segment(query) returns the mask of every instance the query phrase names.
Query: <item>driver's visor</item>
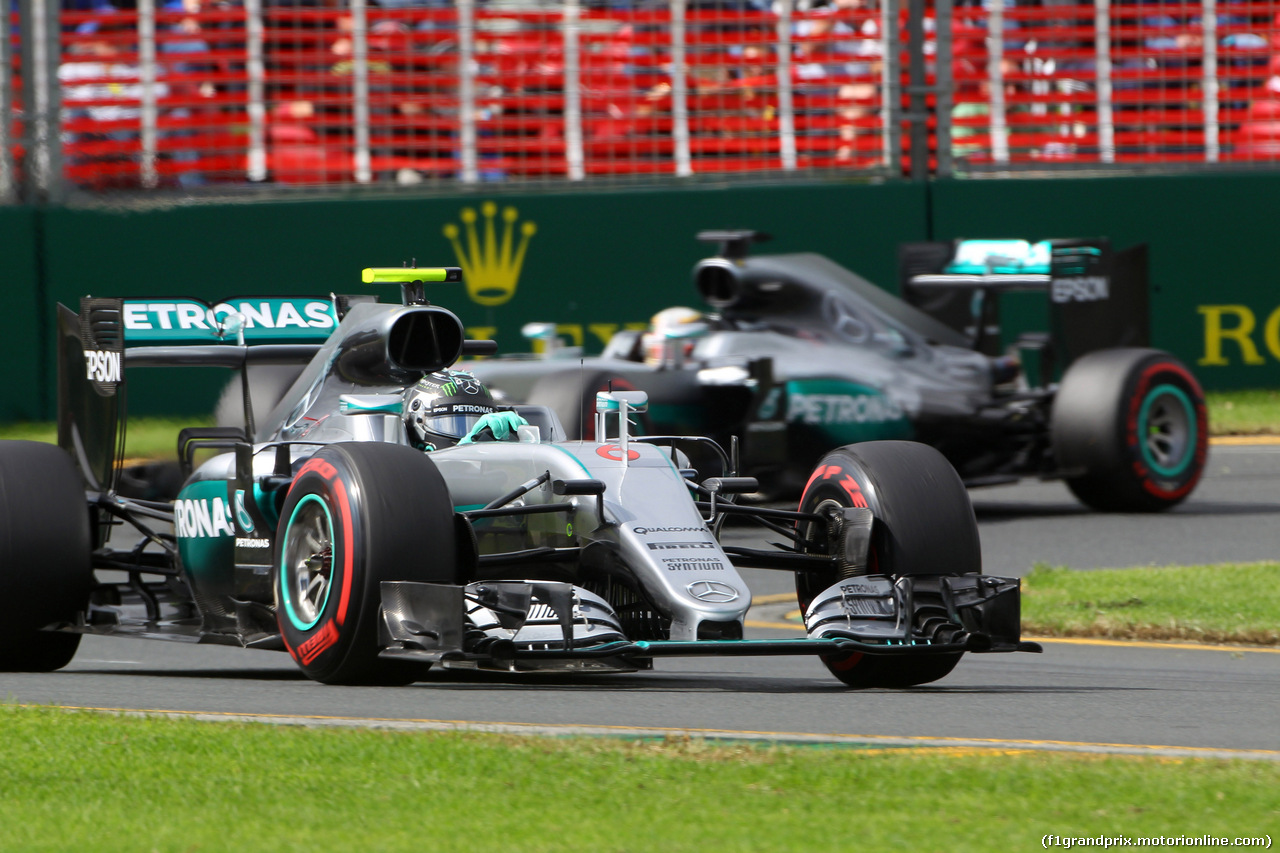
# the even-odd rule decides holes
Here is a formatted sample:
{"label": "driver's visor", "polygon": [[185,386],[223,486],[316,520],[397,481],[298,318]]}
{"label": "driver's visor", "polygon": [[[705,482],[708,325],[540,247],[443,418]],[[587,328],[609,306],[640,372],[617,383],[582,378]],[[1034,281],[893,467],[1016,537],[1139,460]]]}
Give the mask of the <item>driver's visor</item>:
{"label": "driver's visor", "polygon": [[471,429],[486,413],[450,413],[446,414],[427,415],[422,420],[423,430],[438,435],[459,439],[466,435]]}

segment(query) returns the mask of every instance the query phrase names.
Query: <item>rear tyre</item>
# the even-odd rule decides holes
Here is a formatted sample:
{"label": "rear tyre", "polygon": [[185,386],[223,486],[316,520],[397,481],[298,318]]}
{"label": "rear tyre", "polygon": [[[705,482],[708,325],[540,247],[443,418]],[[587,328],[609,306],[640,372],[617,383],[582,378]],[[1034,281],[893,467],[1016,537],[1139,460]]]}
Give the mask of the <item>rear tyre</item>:
{"label": "rear tyre", "polygon": [[1072,492],[1086,505],[1101,511],[1150,512],[1166,510],[1185,499],[1198,484],[1205,465],[1208,440],[1207,412],[1201,387],[1185,366],[1169,354],[1153,349],[1111,349],[1089,353],[1071,365],[1061,383],[1052,409],[1051,432],[1056,462]]}
{"label": "rear tyre", "polygon": [[[567,440],[596,441],[595,431],[596,397],[597,392],[612,390],[631,391],[638,390],[630,381],[608,371],[590,371],[585,373],[565,372],[552,374],[539,379],[530,390],[528,404],[547,406],[556,413],[565,429]],[[642,435],[649,431],[647,416],[642,413],[632,415],[633,434]]]}
{"label": "rear tyre", "polygon": [[57,670],[71,662],[80,642],[80,634],[49,632],[40,629],[55,622],[72,622],[86,606],[92,581],[90,518],[81,477],[66,453],[56,445],[25,441],[0,441],[0,671],[44,672]]}
{"label": "rear tyre", "polygon": [[457,583],[457,544],[452,503],[444,479],[428,456],[405,446],[376,443],[345,443],[324,447],[304,465],[292,484],[282,509],[273,579],[278,627],[290,653],[308,678],[330,684],[404,684],[416,680],[430,666],[379,659],[380,583],[387,580]]}
{"label": "rear tyre", "polygon": [[[980,573],[981,553],[975,516],[967,493],[956,471],[938,451],[924,444],[901,441],[873,441],[843,447],[826,454],[812,473],[800,500],[801,512],[820,512],[829,506],[870,507],[874,516],[869,572],[892,576],[929,576]],[[950,674],[964,653],[897,656],[854,654],[823,657],[823,661],[835,677],[852,687],[907,687],[931,682]],[[817,594],[839,581],[839,574],[834,570],[826,574],[797,573],[797,595],[802,613]],[[939,594],[926,583],[916,587],[917,623],[947,615]],[[810,530],[801,530],[811,542],[822,539]]]}

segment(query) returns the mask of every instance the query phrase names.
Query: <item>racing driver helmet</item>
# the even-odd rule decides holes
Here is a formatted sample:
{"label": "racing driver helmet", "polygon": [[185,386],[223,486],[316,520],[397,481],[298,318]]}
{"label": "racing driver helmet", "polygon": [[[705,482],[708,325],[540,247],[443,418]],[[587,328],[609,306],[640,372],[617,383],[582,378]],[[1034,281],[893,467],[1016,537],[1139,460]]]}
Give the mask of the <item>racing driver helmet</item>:
{"label": "racing driver helmet", "polygon": [[491,394],[472,374],[454,369],[429,374],[405,392],[404,417],[413,443],[423,449],[438,449],[454,445],[467,434],[480,418],[497,410]]}
{"label": "racing driver helmet", "polygon": [[653,365],[680,366],[693,351],[696,338],[705,334],[709,328],[704,316],[693,308],[678,306],[661,310],[651,318],[648,331],[642,336],[643,355],[645,363]]}

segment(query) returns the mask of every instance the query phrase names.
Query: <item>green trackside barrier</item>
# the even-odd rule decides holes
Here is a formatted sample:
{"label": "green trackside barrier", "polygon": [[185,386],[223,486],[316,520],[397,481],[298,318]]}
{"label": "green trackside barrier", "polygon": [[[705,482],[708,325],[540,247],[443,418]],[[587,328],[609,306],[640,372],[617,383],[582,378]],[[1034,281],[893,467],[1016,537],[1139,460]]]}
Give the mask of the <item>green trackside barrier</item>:
{"label": "green trackside barrier", "polygon": [[[52,310],[45,318],[43,284],[40,273],[35,211],[25,208],[0,207],[0,290],[3,308],[4,332],[0,337],[0,362],[3,366],[7,393],[0,398],[0,421],[43,420],[51,418],[54,405],[52,383]],[[44,375],[47,361],[48,382]]]}
{"label": "green trackside barrier", "polygon": [[[1280,387],[1280,289],[1274,283],[1272,198],[1280,197],[1280,173],[1028,180],[985,180],[874,184],[840,183],[758,187],[702,185],[695,188],[520,194],[478,187],[468,196],[377,197],[177,205],[163,209],[76,208],[0,209],[0,270],[9,282],[6,363],[32,392],[0,402],[0,418],[53,417],[53,353],[45,338],[57,300],[72,304],[84,294],[145,298],[363,294],[374,292],[359,279],[364,268],[461,266],[464,284],[426,283],[425,297],[459,314],[472,337],[495,337],[503,351],[528,350],[519,328],[530,321],[553,321],[564,343],[596,353],[614,330],[643,325],[656,310],[676,304],[698,305],[690,280],[692,264],[713,249],[693,239],[700,229],[753,228],[775,235],[759,252],[816,251],[895,291],[899,243],[926,239],[1108,237],[1117,248],[1147,242],[1151,267],[1152,343],[1183,358],[1207,388]],[[143,414],[205,414],[228,372],[211,369],[172,371],[134,370],[129,393],[130,411]],[[1012,304],[1005,317],[1014,323],[1037,324],[1039,308],[1025,300]]]}

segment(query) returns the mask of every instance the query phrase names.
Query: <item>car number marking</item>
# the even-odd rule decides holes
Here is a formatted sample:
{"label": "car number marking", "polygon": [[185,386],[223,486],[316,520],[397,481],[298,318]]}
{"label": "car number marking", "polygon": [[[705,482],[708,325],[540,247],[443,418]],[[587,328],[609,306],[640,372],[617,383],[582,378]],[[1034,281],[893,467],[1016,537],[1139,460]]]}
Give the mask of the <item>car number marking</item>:
{"label": "car number marking", "polygon": [[[604,445],[597,448],[596,453],[601,457],[615,461],[622,461],[622,455],[621,448],[616,445]],[[627,449],[627,460],[632,461],[640,458],[640,453],[632,449]]]}

